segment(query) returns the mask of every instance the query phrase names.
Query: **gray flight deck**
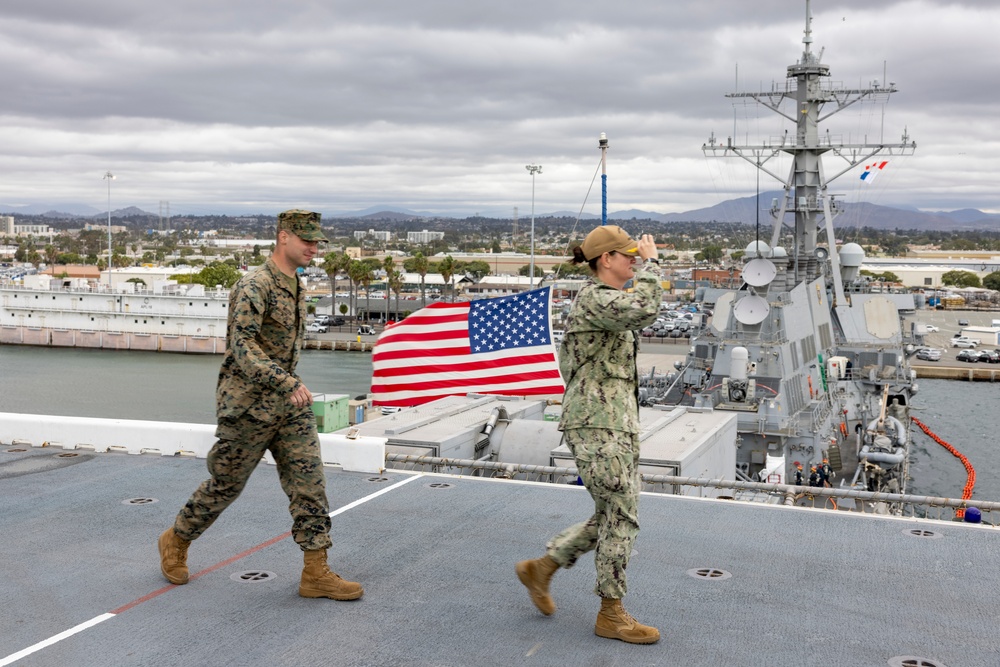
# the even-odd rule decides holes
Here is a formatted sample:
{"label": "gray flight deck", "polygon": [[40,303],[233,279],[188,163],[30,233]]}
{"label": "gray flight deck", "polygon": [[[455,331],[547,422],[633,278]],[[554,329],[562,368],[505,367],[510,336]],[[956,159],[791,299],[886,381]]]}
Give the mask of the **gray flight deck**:
{"label": "gray flight deck", "polygon": [[[302,555],[287,533],[290,522],[274,468],[262,463],[242,496],[190,550],[191,583],[177,587],[166,584],[159,571],[155,540],[206,473],[203,459],[87,453],[54,459],[62,452],[2,445],[0,449],[0,563],[0,665],[38,666],[307,665],[558,665],[799,666],[912,664],[960,667],[1000,665],[1000,532],[995,528],[647,494],[639,507],[642,529],[630,567],[626,607],[638,620],[660,627],[663,639],[654,646],[634,646],[592,635],[597,608],[592,557],[557,575],[552,589],[559,610],[549,619],[538,614],[513,572],[515,561],[540,555],[547,537],[588,515],[592,506],[583,488],[387,471],[381,478],[327,469],[335,545],[329,560],[337,571],[364,584],[365,597],[353,603],[303,599],[296,595]],[[272,574],[262,581],[239,580],[247,571]],[[699,568],[722,576],[691,576]]]}

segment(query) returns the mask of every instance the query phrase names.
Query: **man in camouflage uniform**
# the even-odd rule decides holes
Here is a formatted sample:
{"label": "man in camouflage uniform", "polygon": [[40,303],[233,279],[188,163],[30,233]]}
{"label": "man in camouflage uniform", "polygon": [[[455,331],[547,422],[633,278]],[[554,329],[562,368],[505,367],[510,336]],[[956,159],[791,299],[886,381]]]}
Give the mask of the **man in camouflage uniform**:
{"label": "man in camouflage uniform", "polygon": [[160,536],[158,544],[163,575],[173,584],[186,584],[189,576],[186,559],[189,543],[199,537],[240,494],[266,450],[271,452],[276,464],[281,485],[289,499],[293,537],[304,553],[305,564],[298,592],[304,597],[323,597],[350,601],[364,595],[360,584],[343,580],[328,569],[326,551],[331,545],[329,508],[325,488],[325,479],[311,393],[295,374],[304,333],[306,314],[305,294],[298,281],[297,269],[309,265],[317,252],[319,242],[326,240],[321,230],[319,213],[292,209],[279,214],[275,250],[265,264],[242,277],[231,290],[227,326],[227,346],[217,385],[217,440],[206,458],[210,478],[201,484],[176,517],[174,524]]}
{"label": "man in camouflage uniform", "polygon": [[[595,627],[596,635],[645,645],[659,640],[658,629],[638,623],[620,606],[627,589],[625,572],[638,530],[637,505],[641,488],[638,470],[639,451],[638,378],[636,363],[639,341],[637,330],[655,321],[662,296],[655,244],[648,234],[636,242],[617,226],[597,227],[574,252],[574,262],[588,262],[596,277],[580,291],[569,315],[559,359],[566,388],[560,425],[566,444],[574,456],[581,479],[595,501],[595,512],[590,518],[561,532],[549,541],[544,557],[518,563],[516,571],[538,609],[547,616],[556,610],[548,589],[550,579],[558,568],[571,568],[580,556],[596,548],[597,592],[603,602]],[[633,279],[633,292],[624,292],[623,286]],[[633,265],[637,256],[645,262]]]}

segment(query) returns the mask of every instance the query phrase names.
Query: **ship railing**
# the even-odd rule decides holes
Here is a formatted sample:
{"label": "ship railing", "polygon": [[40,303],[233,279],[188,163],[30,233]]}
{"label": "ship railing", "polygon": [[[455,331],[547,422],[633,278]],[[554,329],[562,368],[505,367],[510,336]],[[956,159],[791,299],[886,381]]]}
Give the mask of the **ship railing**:
{"label": "ship railing", "polygon": [[853,367],[844,371],[844,375],[840,379],[840,381],[847,381],[867,383],[882,384],[888,383],[893,384],[903,383],[908,384],[911,380],[910,370],[908,365],[890,367],[890,371],[885,374],[876,369],[873,377],[871,369]]}
{"label": "ship railing", "polygon": [[788,342],[786,332],[782,330],[770,331],[746,331],[741,327],[724,330],[723,336],[720,340],[720,344],[725,344],[731,346],[740,345],[747,341],[775,344],[780,344]]}
{"label": "ship railing", "polygon": [[[644,492],[703,497],[735,502],[761,502],[764,498],[768,503],[797,507],[900,516],[908,518],[950,521],[961,521],[969,508],[979,509],[982,524],[1000,528],[1000,502],[878,492],[846,487],[814,487],[720,479],[697,478],[669,475],[641,474]],[[487,460],[476,460],[387,453],[385,461],[388,468],[405,470],[551,483],[578,484],[578,470],[574,467],[566,467],[518,464]],[[749,497],[740,498],[740,492]]]}
{"label": "ship railing", "polygon": [[[23,289],[33,292],[51,293],[52,292],[74,294],[96,294],[114,296],[141,297],[156,296],[168,296],[184,298],[191,298],[185,292],[177,290],[166,290],[156,291],[147,287],[124,292],[102,283],[91,286],[75,287],[66,287],[54,281],[49,284],[48,288],[41,289],[31,288],[26,288],[19,282],[0,279],[0,287]],[[228,301],[230,290],[224,288],[218,289],[213,288],[204,289],[204,294],[193,298],[208,298],[213,300]]]}
{"label": "ship railing", "polygon": [[504,479],[513,479],[538,482],[565,483],[576,483],[578,476],[576,468],[566,467],[514,464],[483,459],[475,460],[392,453],[386,453],[387,468],[450,474],[455,474]]}
{"label": "ship railing", "polygon": [[[185,312],[158,310],[117,310],[117,304],[105,309],[89,308],[76,308],[38,304],[15,304],[6,306],[7,310],[14,311],[26,311],[61,313],[68,313],[78,315],[96,315],[103,318],[112,315],[116,316],[153,318],[164,317],[174,319],[207,320],[217,320],[223,317],[227,313],[215,313]],[[66,328],[61,326],[57,327],[38,326],[37,328]]]}
{"label": "ship railing", "polygon": [[818,401],[808,405],[798,412],[796,416],[799,424],[805,429],[811,432],[817,432],[828,417],[832,411],[832,406],[827,401]]}

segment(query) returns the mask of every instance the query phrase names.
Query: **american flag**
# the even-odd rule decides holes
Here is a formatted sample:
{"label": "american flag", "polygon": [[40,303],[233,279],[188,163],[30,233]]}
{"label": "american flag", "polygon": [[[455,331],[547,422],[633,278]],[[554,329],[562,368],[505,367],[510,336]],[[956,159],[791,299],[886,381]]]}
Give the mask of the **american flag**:
{"label": "american flag", "polygon": [[511,296],[456,303],[435,303],[412,314],[380,334],[373,350],[373,404],[390,406],[415,406],[446,396],[473,393],[512,395],[541,395],[562,394],[564,390],[551,333],[550,312],[551,287],[546,287]]}

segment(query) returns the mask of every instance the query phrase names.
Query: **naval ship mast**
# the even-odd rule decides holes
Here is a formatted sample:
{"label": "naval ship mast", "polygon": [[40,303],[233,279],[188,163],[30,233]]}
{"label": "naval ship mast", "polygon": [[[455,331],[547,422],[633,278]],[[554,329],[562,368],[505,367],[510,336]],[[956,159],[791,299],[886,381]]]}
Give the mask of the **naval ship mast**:
{"label": "naval ship mast", "polygon": [[[817,256],[818,214],[822,214],[828,248],[835,249],[833,222],[840,209],[832,194],[826,193],[830,182],[876,155],[912,155],[916,147],[904,131],[900,144],[845,143],[835,141],[828,132],[820,136],[820,122],[864,99],[885,99],[897,90],[894,83],[882,84],[875,80],[868,88],[841,88],[828,81],[830,70],[811,49],[812,39],[810,0],[806,0],[806,18],[801,61],[787,67],[785,86],[773,85],[771,91],[732,93],[727,98],[750,98],[796,124],[795,137],[785,134],[777,144],[735,145],[731,137],[722,145],[713,135],[703,147],[706,157],[737,157],[747,160],[762,172],[781,182],[785,191],[784,199],[772,205],[770,213],[775,222],[770,247],[777,247],[787,212],[794,213],[793,229],[795,242],[792,255],[797,259],[795,278],[800,281],[809,281],[819,276]],[[767,163],[782,152],[794,156],[791,170],[786,179],[769,169]],[[831,251],[830,258],[836,303],[844,303],[844,293],[837,253]],[[825,173],[821,155],[830,153],[846,161],[846,167],[828,177]],[[793,100],[792,111],[786,111],[780,107],[785,100]],[[835,104],[833,111],[821,116],[826,104]]]}
{"label": "naval ship mast", "polygon": [[[844,88],[830,82],[830,69],[812,51],[811,6],[808,0],[801,61],[787,67],[786,81],[768,91],[730,94],[729,98],[750,98],[794,123],[795,133],[770,142],[738,146],[731,137],[723,143],[713,137],[702,147],[708,157],[740,157],[783,184],[784,196],[770,207],[774,226],[770,246],[757,240],[748,246],[739,289],[706,289],[703,301],[715,307],[711,326],[694,338],[685,364],[678,363],[681,403],[737,413],[737,477],[780,484],[806,484],[811,466],[828,467],[839,474],[836,485],[875,491],[904,493],[907,478],[910,399],[917,389],[905,352],[911,334],[905,333],[900,313],[914,308],[913,295],[875,293],[858,273],[865,253],[857,244],[836,245],[833,222],[841,207],[827,188],[832,181],[873,157],[913,154],[916,145],[904,133],[901,143],[844,143],[821,131],[821,122],[862,100],[883,101],[897,88],[874,81],[868,88]],[[783,153],[793,157],[787,177],[774,173],[770,161]],[[826,153],[844,160],[841,170],[828,175],[822,162]],[[792,248],[778,246],[786,227],[791,230]],[[898,508],[884,505],[865,509],[894,513]],[[672,402],[666,394],[647,404]],[[795,474],[800,464],[805,476],[800,483]],[[826,249],[817,241],[825,230]]]}

